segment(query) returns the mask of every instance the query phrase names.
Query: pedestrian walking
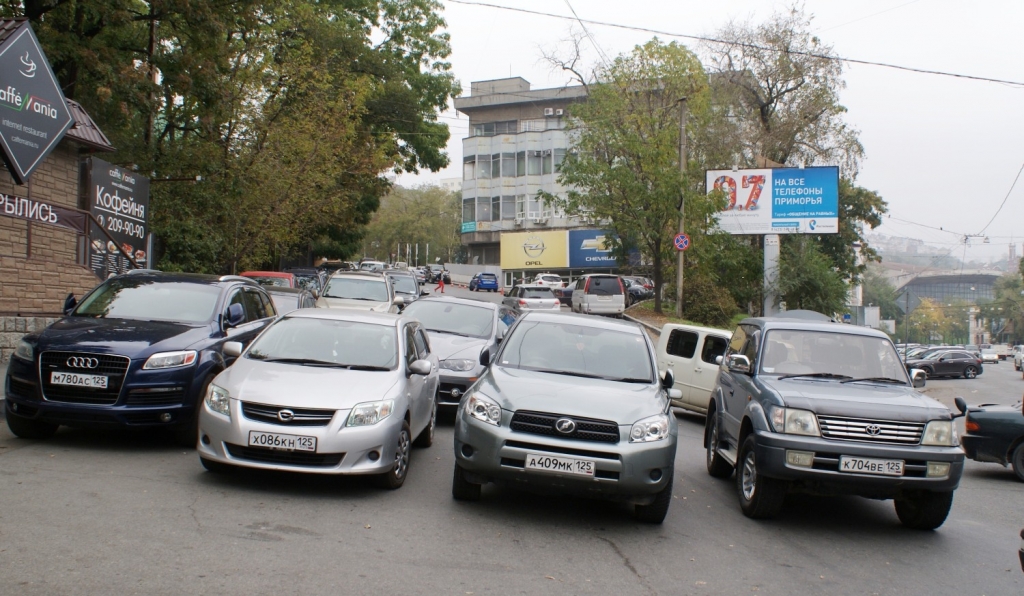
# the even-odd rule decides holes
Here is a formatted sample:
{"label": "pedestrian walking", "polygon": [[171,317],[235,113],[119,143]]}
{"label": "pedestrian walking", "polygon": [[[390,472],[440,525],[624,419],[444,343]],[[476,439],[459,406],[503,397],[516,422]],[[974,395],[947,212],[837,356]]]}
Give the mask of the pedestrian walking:
{"label": "pedestrian walking", "polygon": [[445,281],[445,273],[442,269],[438,276],[438,282],[434,289],[435,293],[439,288],[441,293],[444,293]]}

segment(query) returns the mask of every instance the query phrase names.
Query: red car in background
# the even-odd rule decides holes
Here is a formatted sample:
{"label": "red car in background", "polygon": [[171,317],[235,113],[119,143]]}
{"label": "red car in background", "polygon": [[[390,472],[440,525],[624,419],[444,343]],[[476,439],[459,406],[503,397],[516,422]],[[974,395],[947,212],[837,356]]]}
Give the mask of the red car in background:
{"label": "red car in background", "polygon": [[277,287],[286,287],[293,288],[297,287],[295,276],[291,273],[278,272],[272,271],[249,271],[241,273],[241,276],[253,279],[262,286]]}

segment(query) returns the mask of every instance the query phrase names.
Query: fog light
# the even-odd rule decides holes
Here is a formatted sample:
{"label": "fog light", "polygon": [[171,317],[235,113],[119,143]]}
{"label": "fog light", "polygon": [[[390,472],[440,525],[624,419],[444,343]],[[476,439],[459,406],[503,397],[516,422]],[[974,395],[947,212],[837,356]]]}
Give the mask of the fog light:
{"label": "fog light", "polygon": [[463,444],[461,451],[463,456],[467,457],[472,457],[474,453],[474,449],[467,444]]}
{"label": "fog light", "polygon": [[201,438],[201,441],[203,445],[210,445],[210,439],[208,435],[204,434],[203,434]]}
{"label": "fog light", "polygon": [[662,476],[662,470],[658,469],[651,470],[649,475],[651,480],[656,482],[660,480]]}
{"label": "fog light", "polygon": [[170,422],[173,416],[169,413],[163,413],[159,416],[159,420],[162,422]]}
{"label": "fog light", "polygon": [[13,402],[11,402],[11,410],[14,412],[18,412],[19,405],[17,403]]}
{"label": "fog light", "polygon": [[380,453],[377,451],[370,451],[367,456],[369,460],[374,462],[378,460],[380,457]]}
{"label": "fog light", "polygon": [[944,462],[927,462],[927,471],[926,473],[927,477],[938,478],[946,477],[949,475],[950,467],[950,463]]}
{"label": "fog light", "polygon": [[787,464],[792,466],[809,468],[813,466],[814,456],[814,452],[810,452],[787,450],[786,453],[786,458]]}

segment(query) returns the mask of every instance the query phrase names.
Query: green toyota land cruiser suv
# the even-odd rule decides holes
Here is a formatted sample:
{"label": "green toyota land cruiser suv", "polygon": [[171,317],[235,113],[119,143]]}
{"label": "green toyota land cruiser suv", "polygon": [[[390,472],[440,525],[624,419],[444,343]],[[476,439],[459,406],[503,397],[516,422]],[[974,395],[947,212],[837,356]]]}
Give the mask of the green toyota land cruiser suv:
{"label": "green toyota land cruiser suv", "polygon": [[943,525],[962,475],[964,459],[950,409],[916,391],[914,384],[923,384],[923,377],[909,375],[889,338],[881,331],[831,322],[823,315],[803,311],[772,318],[749,318],[740,323],[721,362],[706,421],[705,442],[708,474],[727,479],[737,470],[736,487],[742,512],[750,518],[771,518],[780,512],[786,492],[795,491],[823,494],[857,495],[874,499],[894,499],[897,516],[906,527],[930,530]]}

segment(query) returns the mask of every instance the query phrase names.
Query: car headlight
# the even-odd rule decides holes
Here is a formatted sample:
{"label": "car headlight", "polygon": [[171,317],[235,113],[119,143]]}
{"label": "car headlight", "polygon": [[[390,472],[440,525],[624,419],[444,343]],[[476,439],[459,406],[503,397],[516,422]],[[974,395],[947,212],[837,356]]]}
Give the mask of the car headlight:
{"label": "car headlight", "polygon": [[367,426],[376,424],[386,418],[392,413],[394,404],[393,400],[381,400],[383,401],[367,402],[361,403],[354,406],[351,411],[345,426]]}
{"label": "car headlight", "polygon": [[476,366],[477,361],[466,359],[450,359],[448,360],[444,360],[440,362],[440,368],[455,371],[470,371]]}
{"label": "car headlight", "polygon": [[665,439],[669,435],[670,429],[670,419],[668,415],[664,414],[660,414],[637,421],[633,424],[630,431],[629,442],[651,442]]}
{"label": "car headlight", "polygon": [[926,426],[922,436],[921,445],[928,446],[957,446],[959,442],[953,423],[949,420],[932,420]]}
{"label": "car headlight", "polygon": [[167,352],[154,354],[148,358],[143,367],[144,370],[163,369],[188,366],[196,362],[198,355],[196,351],[192,350],[183,351]]}
{"label": "car headlight", "polygon": [[820,432],[816,417],[813,412],[805,410],[789,408],[776,407],[771,410],[771,422],[775,431],[790,434],[809,436],[820,436]]}
{"label": "car headlight", "polygon": [[20,340],[13,355],[20,358],[28,361],[32,361],[34,356],[34,346],[30,343],[24,340]]}
{"label": "car headlight", "polygon": [[225,389],[216,385],[211,384],[208,389],[205,399],[207,407],[212,411],[230,417],[230,393]]}
{"label": "car headlight", "polygon": [[501,413],[501,408],[496,402],[480,393],[476,391],[467,398],[466,410],[470,416],[486,423],[491,424],[496,426],[500,425]]}

